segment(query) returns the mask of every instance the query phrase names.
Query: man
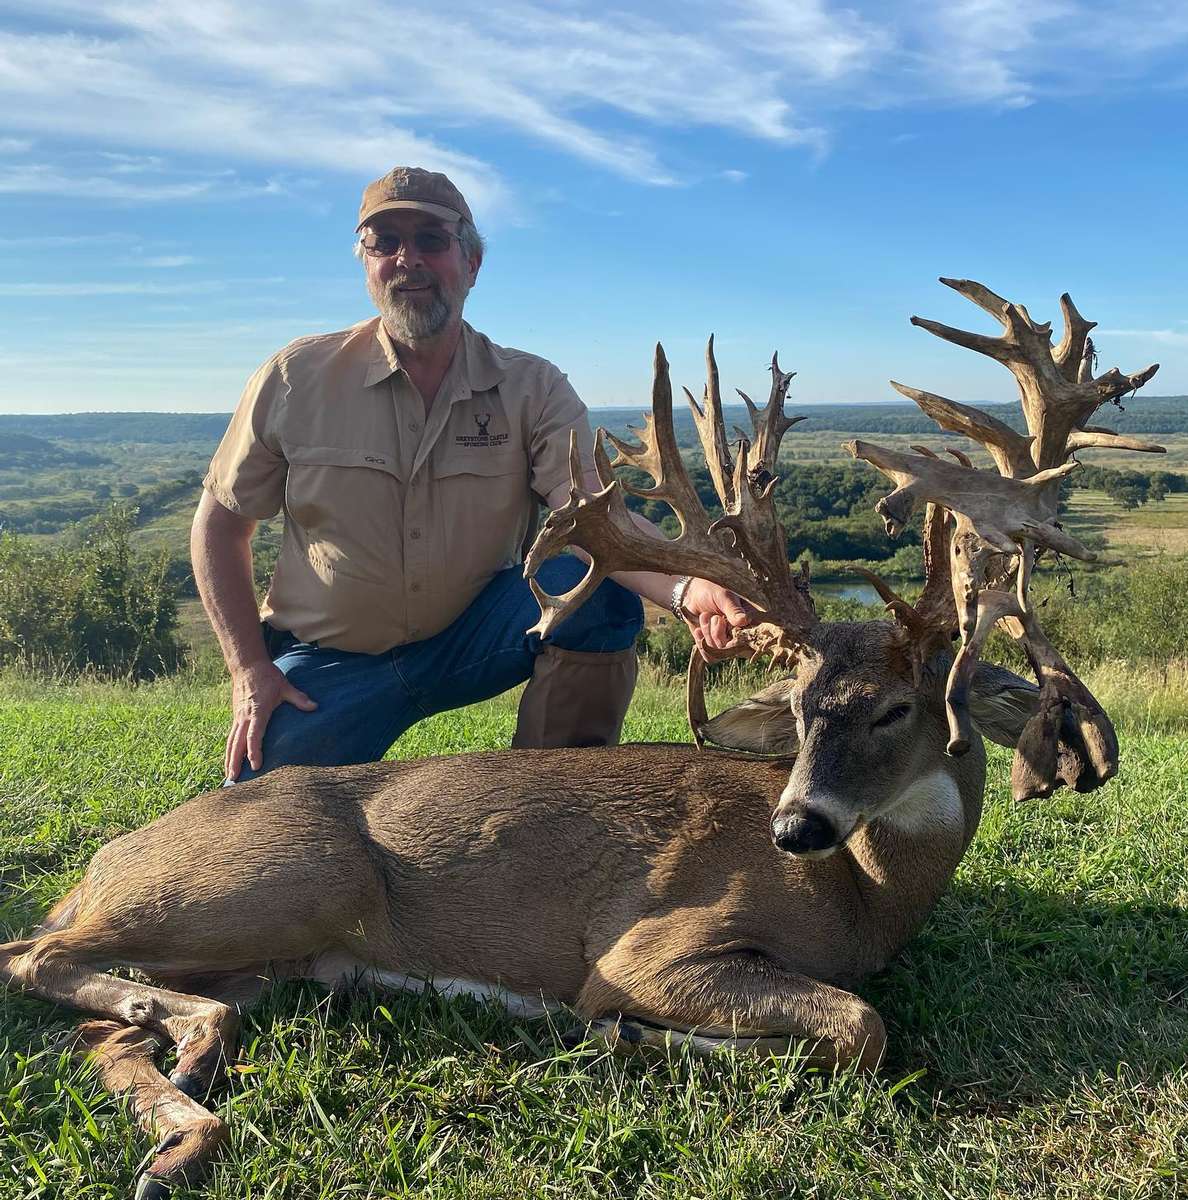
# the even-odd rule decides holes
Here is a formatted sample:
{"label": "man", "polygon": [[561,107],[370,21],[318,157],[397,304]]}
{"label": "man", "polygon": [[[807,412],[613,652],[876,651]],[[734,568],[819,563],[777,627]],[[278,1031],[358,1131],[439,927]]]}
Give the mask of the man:
{"label": "man", "polygon": [[[245,779],[283,764],[328,765],[377,760],[406,729],[425,716],[493,696],[526,680],[513,746],[614,744],[636,680],[634,642],[642,621],[641,595],[682,612],[702,647],[721,648],[751,616],[741,600],[714,584],[649,573],[624,573],[607,580],[546,644],[524,633],[540,614],[522,575],[521,549],[540,501],[555,508],[569,497],[569,433],[575,430],[584,462],[590,462],[592,440],[585,408],[560,370],[541,358],[496,346],[462,320],[464,303],[482,264],[483,244],[465,200],[445,175],[400,166],[365,188],[356,229],[369,292],[380,315],[342,332],[299,339],[268,360],[251,378],[207,475],[191,533],[195,577],[233,681],[233,717],[224,752],[227,779]],[[254,593],[250,542],[256,523],[284,508],[284,541],[266,599],[258,611]],[[545,564],[537,579],[554,594],[575,586],[586,564],[563,555]]]}

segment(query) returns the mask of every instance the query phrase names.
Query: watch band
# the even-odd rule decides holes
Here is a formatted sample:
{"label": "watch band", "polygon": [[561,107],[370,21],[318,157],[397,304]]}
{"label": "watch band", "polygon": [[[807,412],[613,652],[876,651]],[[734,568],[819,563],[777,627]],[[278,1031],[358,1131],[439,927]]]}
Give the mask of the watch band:
{"label": "watch band", "polygon": [[687,616],[683,608],[683,600],[692,581],[692,576],[682,576],[677,581],[672,590],[670,601],[670,608],[678,620],[686,620]]}

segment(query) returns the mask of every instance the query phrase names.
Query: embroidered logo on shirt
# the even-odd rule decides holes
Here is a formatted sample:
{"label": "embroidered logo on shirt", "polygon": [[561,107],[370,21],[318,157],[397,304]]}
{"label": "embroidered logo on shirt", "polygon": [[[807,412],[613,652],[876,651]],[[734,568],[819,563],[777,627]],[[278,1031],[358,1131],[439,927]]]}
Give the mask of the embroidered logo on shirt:
{"label": "embroidered logo on shirt", "polygon": [[487,430],[492,417],[490,412],[475,413],[474,418],[478,431],[476,435],[457,434],[455,438],[455,444],[468,447],[495,447],[503,445],[509,440],[509,434],[505,432],[492,434]]}

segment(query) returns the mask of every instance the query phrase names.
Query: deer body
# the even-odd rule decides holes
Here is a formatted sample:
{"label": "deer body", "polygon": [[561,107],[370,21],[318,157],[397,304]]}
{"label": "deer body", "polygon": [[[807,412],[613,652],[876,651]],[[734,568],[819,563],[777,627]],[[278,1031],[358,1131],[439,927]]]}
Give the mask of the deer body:
{"label": "deer body", "polygon": [[664,961],[746,949],[791,970],[845,986],[880,968],[916,930],[948,881],[966,843],[966,816],[975,823],[981,800],[980,773],[967,757],[959,765],[968,782],[961,826],[925,826],[913,831],[875,820],[828,859],[790,857],[773,847],[767,827],[789,775],[787,766],[698,752],[687,746],[636,745],[599,750],[499,751],[418,762],[316,770],[287,768],[261,781],[196,797],[151,825],[112,841],[96,855],[77,894],[69,896],[70,924],[38,945],[45,957],[58,939],[86,943],[85,957],[95,968],[133,967],[160,978],[257,971],[335,954],[365,966],[427,978],[464,978],[574,1004],[588,1018],[621,1011],[647,1018],[670,1017],[657,990],[609,1003],[601,979],[622,975],[616,958],[638,956],[626,974],[636,982]]}

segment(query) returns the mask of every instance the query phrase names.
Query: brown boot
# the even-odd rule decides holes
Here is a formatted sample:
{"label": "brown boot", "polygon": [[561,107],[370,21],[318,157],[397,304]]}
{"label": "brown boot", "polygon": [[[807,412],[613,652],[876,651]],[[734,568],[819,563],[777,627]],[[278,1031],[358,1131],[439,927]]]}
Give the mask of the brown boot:
{"label": "brown boot", "polygon": [[624,717],[631,699],[637,675],[637,660],[635,648],[609,653],[577,652],[546,645],[536,659],[534,670],[519,704],[517,728],[511,745],[516,748],[548,748],[616,745],[619,741]]}

